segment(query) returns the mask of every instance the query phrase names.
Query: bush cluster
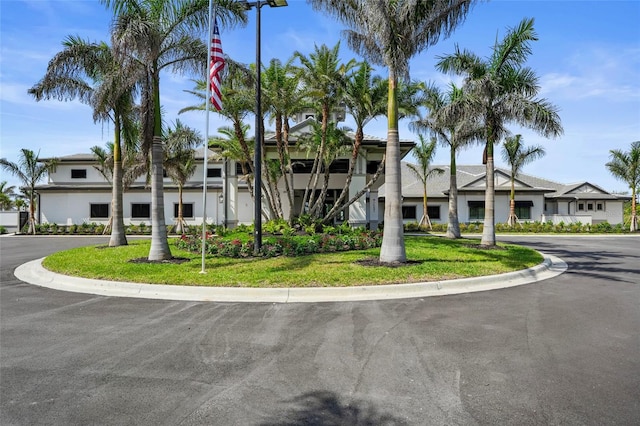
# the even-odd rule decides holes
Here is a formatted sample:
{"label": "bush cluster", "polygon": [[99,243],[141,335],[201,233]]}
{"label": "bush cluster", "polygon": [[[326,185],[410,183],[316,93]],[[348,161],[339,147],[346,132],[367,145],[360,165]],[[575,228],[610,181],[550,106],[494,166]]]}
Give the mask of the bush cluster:
{"label": "bush cluster", "polygon": [[[628,228],[622,224],[611,225],[610,223],[606,222],[595,224],[590,224],[574,223],[566,224],[562,222],[555,224],[551,222],[524,222],[511,228],[507,223],[495,223],[495,232],[528,233],[625,233],[629,232]],[[460,223],[460,231],[463,233],[481,233],[483,230],[483,223],[479,222],[468,223]],[[412,222],[404,225],[405,232],[429,232],[426,226],[419,226],[417,222]],[[446,232],[447,227],[447,223],[435,223],[430,231],[435,232]]]}
{"label": "bush cluster", "polygon": [[[338,227],[326,226],[323,233],[309,233],[288,225],[266,223],[262,228],[265,232],[259,257],[267,257],[286,256],[293,257],[316,253],[322,253],[353,250],[362,250],[381,246],[382,234],[377,231],[368,231],[361,228],[355,229],[342,225]],[[254,256],[253,227],[244,225],[232,230],[227,230],[221,234],[207,233],[205,239],[205,253],[214,256],[237,258],[245,258]],[[175,242],[178,248],[195,253],[202,252],[202,236],[196,233],[183,235]]]}

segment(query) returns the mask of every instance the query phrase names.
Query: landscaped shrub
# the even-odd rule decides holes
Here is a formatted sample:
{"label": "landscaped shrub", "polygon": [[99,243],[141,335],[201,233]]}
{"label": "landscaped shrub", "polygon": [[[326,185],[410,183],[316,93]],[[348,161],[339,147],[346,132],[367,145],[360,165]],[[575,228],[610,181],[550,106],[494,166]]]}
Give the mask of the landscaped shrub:
{"label": "landscaped shrub", "polygon": [[7,233],[7,229],[3,226],[0,225],[0,234],[5,234]]}
{"label": "landscaped shrub", "polygon": [[[381,233],[359,229],[350,229],[348,233],[341,229],[342,234],[284,235],[271,235],[264,238],[259,257],[289,256],[293,257],[316,253],[367,249],[381,246]],[[207,233],[205,240],[205,251],[208,255],[237,258],[254,256],[253,240],[248,238],[247,232],[238,232],[236,227],[226,238]],[[202,252],[201,235],[191,234],[193,235],[183,235],[175,242],[178,248],[195,253]]]}

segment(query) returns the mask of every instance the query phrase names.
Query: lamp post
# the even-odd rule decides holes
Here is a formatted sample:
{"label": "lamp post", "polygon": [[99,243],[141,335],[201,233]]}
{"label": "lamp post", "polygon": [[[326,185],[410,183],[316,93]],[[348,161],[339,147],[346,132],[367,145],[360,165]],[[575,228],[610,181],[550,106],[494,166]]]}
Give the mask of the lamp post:
{"label": "lamp post", "polygon": [[261,10],[262,6],[267,5],[271,7],[283,7],[288,5],[287,0],[259,0],[251,2],[244,0],[246,10],[256,7],[256,102],[255,125],[254,160],[254,186],[255,190],[254,199],[255,208],[254,213],[254,253],[258,254],[262,245],[262,191],[261,187],[262,183],[262,167],[261,163],[262,151],[262,122],[261,99]]}

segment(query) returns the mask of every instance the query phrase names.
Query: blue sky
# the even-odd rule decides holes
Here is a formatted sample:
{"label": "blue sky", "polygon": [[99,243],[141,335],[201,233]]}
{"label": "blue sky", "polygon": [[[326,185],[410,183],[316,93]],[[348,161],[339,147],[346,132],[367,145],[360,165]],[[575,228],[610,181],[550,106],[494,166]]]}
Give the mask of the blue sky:
{"label": "blue sky", "polygon": [[[437,56],[452,53],[455,43],[483,57],[487,57],[496,38],[501,39],[507,28],[515,26],[525,17],[534,17],[539,40],[533,44],[533,54],[527,63],[540,76],[541,95],[559,107],[565,135],[549,140],[523,129],[512,128],[513,133],[521,133],[527,145],[542,144],[547,152],[547,156],[525,167],[523,172],[565,183],[589,181],[609,190],[624,191],[628,189],[625,184],[612,178],[605,167],[611,149],[628,150],[632,141],[640,139],[640,1],[495,1],[479,3],[473,8],[464,24],[448,39],[442,41],[411,60],[411,78],[445,85],[452,78],[438,73],[434,67]],[[20,147],[38,151],[41,157],[58,156],[86,152],[94,145],[103,146],[112,139],[112,127],[107,124],[93,124],[90,108],[77,102],[35,101],[26,91],[44,75],[48,61],[61,49],[61,43],[67,35],[77,35],[92,41],[108,41],[111,13],[95,0],[1,0],[0,5],[0,156],[16,162]],[[311,9],[304,0],[289,0],[289,7],[276,9],[262,8],[262,60],[264,64],[271,58],[288,59],[294,51],[311,52],[315,44],[333,46],[340,40],[342,24]],[[205,134],[205,114],[195,112],[177,115],[179,109],[196,103],[195,99],[184,91],[192,88],[191,76],[164,75],[161,84],[161,96],[166,121],[173,122],[177,118]],[[224,53],[245,64],[255,62],[255,11],[250,11],[250,23],[244,28],[220,29]],[[476,145],[460,153],[458,164],[480,164],[482,148]],[[369,124],[365,129],[366,134],[384,137],[386,133],[386,120],[380,119]],[[215,134],[217,128],[228,124],[212,113],[210,117],[210,134]],[[408,130],[405,122],[400,124],[400,138],[417,140],[417,136]],[[448,151],[441,147],[435,159],[438,164],[448,164]],[[343,41],[340,54],[346,60],[357,57]],[[9,176],[1,173],[0,179],[18,183]],[[386,77],[386,69],[378,68],[378,73]],[[505,165],[497,156],[497,166]]]}

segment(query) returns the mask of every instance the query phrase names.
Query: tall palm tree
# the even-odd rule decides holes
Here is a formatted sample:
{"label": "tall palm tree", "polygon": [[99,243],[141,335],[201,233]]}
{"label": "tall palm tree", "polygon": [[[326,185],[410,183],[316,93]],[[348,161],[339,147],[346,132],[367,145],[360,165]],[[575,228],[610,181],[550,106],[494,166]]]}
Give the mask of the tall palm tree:
{"label": "tall palm tree", "polygon": [[324,10],[336,16],[351,28],[345,31],[349,45],[357,52],[373,63],[388,67],[388,100],[387,111],[388,127],[386,159],[385,186],[386,190],[385,205],[384,231],[380,257],[381,263],[406,262],[406,254],[403,231],[400,170],[401,166],[398,124],[397,86],[399,80],[409,81],[409,60],[417,54],[436,43],[442,35],[449,36],[464,19],[469,9],[476,0],[444,0],[436,1],[414,0],[355,0],[351,1],[337,0],[308,0],[317,9]]}
{"label": "tall palm tree", "polygon": [[349,166],[343,187],[331,210],[322,219],[326,221],[332,219],[339,211],[343,210],[355,201],[354,194],[350,194],[351,198],[348,202],[345,202],[355,169],[361,146],[364,139],[364,126],[376,117],[383,115],[385,111],[387,91],[386,82],[381,77],[373,75],[373,68],[369,62],[363,61],[358,66],[356,70],[350,75],[346,81],[343,99],[348,112],[352,117],[356,125]]}
{"label": "tall palm tree", "polygon": [[510,168],[510,179],[511,183],[510,202],[510,208],[509,217],[507,221],[508,226],[513,227],[519,222],[515,212],[515,179],[524,166],[544,156],[546,153],[543,147],[539,145],[535,146],[524,146],[522,142],[522,136],[519,134],[512,137],[507,137],[502,148],[502,157],[505,162],[509,164]]}
{"label": "tall palm tree", "polygon": [[531,129],[545,137],[557,137],[563,133],[557,108],[545,99],[535,98],[540,89],[538,78],[533,70],[524,65],[531,52],[531,42],[537,40],[533,19],[524,19],[514,28],[509,29],[503,40],[494,45],[492,55],[485,60],[470,52],[460,50],[457,45],[454,53],[440,58],[437,67],[442,72],[463,75],[465,79],[465,88],[471,99],[468,105],[468,114],[477,119],[484,128],[483,138],[485,142],[483,161],[486,165],[486,182],[484,227],[481,242],[482,246],[494,246],[496,242],[495,233],[495,214],[494,145],[508,134],[507,124],[512,123]]}
{"label": "tall palm tree", "polygon": [[2,181],[0,184],[0,210],[9,210],[13,207],[14,203],[13,199],[16,195],[15,192],[15,185],[8,185],[8,181]]}
{"label": "tall palm tree", "polygon": [[[339,42],[332,48],[324,45],[314,47],[314,51],[307,56],[297,51],[293,54],[295,58],[299,60],[300,77],[311,102],[319,107],[321,118],[321,140],[314,161],[311,172],[312,185],[308,185],[303,196],[303,205],[322,205],[325,200],[315,201],[315,195],[321,172],[321,166],[326,149],[330,116],[334,109],[341,103],[347,75],[356,65],[356,61],[352,59],[345,63],[341,63],[339,55],[340,44]],[[321,197],[326,194],[321,192]]]}
{"label": "tall palm tree", "polygon": [[627,183],[632,191],[630,227],[630,232],[638,231],[637,204],[637,195],[640,191],[640,141],[631,142],[631,148],[629,152],[625,152],[620,150],[610,150],[610,161],[606,163],[606,167],[613,176]]}
{"label": "tall palm tree", "polygon": [[129,80],[129,73],[115,57],[114,52],[110,46],[103,42],[93,43],[70,35],[63,43],[64,49],[50,61],[45,76],[28,91],[37,101],[54,98],[61,100],[78,99],[92,107],[94,121],[111,121],[114,125],[114,132],[112,178],[112,206],[110,246],[126,245],[127,241],[124,229],[122,198],[123,191],[122,176],[122,137],[127,148],[135,145],[137,137],[133,115],[134,107],[134,89],[133,82]]}
{"label": "tall palm tree", "polygon": [[[208,0],[100,0],[108,7],[112,8],[116,18],[113,27],[112,39],[120,60],[135,69],[141,89],[142,129],[142,148],[144,153],[151,153],[151,210],[152,235],[148,260],[163,260],[172,258],[167,237],[164,208],[163,173],[162,123],[160,93],[160,76],[162,72],[171,70],[180,73],[203,74],[208,49],[201,39],[209,25]],[[217,16],[222,23],[246,22],[245,6],[240,2],[228,0],[216,0]]]}
{"label": "tall palm tree", "polygon": [[[195,149],[202,144],[203,139],[197,131],[189,127],[184,125],[177,119],[174,128],[168,128],[165,139],[165,147],[164,164],[167,174],[178,187],[178,214],[176,218],[176,233],[184,233],[186,225],[183,214],[183,189],[188,180],[192,177],[196,170],[195,155]],[[203,155],[208,155],[206,149]]]}
{"label": "tall palm tree", "polygon": [[413,149],[414,156],[416,157],[418,164],[407,164],[410,169],[421,182],[423,186],[423,214],[419,223],[419,226],[427,226],[431,231],[432,225],[428,214],[427,193],[427,184],[429,178],[436,175],[440,175],[444,173],[444,169],[432,167],[431,164],[435,155],[438,140],[434,136],[428,143],[423,136],[419,135],[420,144]]}
{"label": "tall palm tree", "polygon": [[39,153],[37,154],[30,150],[23,148],[20,155],[17,163],[9,161],[5,158],[0,158],[0,167],[20,180],[24,186],[29,198],[29,224],[28,233],[36,234],[35,203],[35,187],[39,181],[55,168],[58,162],[55,158],[42,162],[39,158]]}
{"label": "tall palm tree", "polygon": [[433,84],[425,84],[422,102],[422,106],[426,108],[428,114],[410,123],[410,128],[420,132],[426,131],[439,140],[442,145],[448,147],[450,155],[449,174],[448,214],[448,220],[446,238],[456,239],[461,237],[458,215],[458,206],[457,170],[456,161],[458,151],[475,140],[479,135],[481,129],[464,114],[464,91],[451,82],[446,93]]}
{"label": "tall palm tree", "polygon": [[294,179],[292,163],[289,147],[289,140],[290,120],[293,115],[301,110],[305,101],[306,92],[302,87],[300,74],[295,72],[293,64],[293,57],[284,63],[277,59],[272,59],[269,64],[262,72],[262,80],[263,99],[266,103],[265,110],[271,118],[275,125],[275,132],[276,146],[279,159],[280,175],[284,177],[285,190],[289,204],[289,221],[291,222],[297,213],[294,208]]}

